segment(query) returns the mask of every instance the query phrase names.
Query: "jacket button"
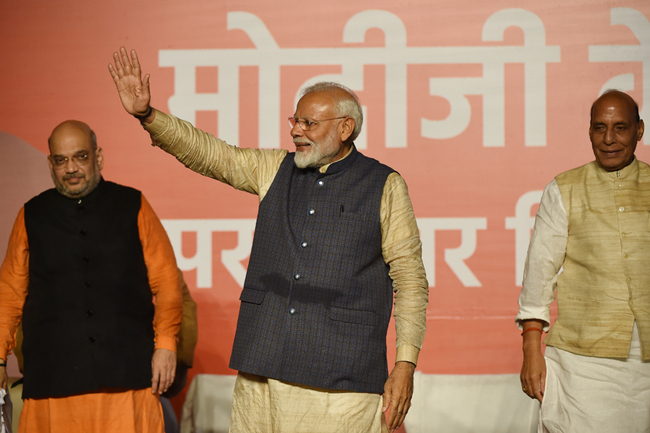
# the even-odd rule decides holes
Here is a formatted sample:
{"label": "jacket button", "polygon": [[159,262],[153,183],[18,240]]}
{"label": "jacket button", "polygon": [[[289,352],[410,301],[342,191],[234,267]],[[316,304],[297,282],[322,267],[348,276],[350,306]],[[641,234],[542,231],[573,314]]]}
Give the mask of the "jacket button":
{"label": "jacket button", "polygon": [[290,312],[291,315],[294,315],[296,311],[294,308],[291,308],[289,312]]}
{"label": "jacket button", "polygon": [[299,274],[295,274],[294,277],[295,280],[299,280],[301,277],[301,275]]}
{"label": "jacket button", "polygon": [[84,284],[86,288],[90,288],[91,287],[91,283],[89,282],[85,282],[85,284]]}
{"label": "jacket button", "polygon": [[94,337],[89,337],[89,341],[92,343],[94,343],[96,341]]}
{"label": "jacket button", "polygon": [[313,209],[311,209],[308,211],[309,215],[313,215],[315,214],[315,210]]}
{"label": "jacket button", "polygon": [[92,310],[88,310],[87,312],[87,316],[90,317],[92,317],[94,313],[93,312]]}
{"label": "jacket button", "polygon": [[301,245],[302,248],[306,248],[308,245],[308,243],[306,242],[302,242]]}

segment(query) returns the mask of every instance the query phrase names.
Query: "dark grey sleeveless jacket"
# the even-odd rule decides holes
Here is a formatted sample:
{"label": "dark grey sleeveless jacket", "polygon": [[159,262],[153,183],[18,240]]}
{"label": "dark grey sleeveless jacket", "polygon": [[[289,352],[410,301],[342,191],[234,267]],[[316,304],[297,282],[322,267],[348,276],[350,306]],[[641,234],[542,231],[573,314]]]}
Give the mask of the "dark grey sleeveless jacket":
{"label": "dark grey sleeveless jacket", "polygon": [[386,334],[392,308],[392,282],[388,275],[388,267],[382,258],[382,240],[380,220],[380,204],[386,179],[393,170],[373,159],[363,156],[355,148],[348,157],[331,165],[325,173],[295,167],[292,152],[284,160],[269,191],[260,204],[252,251],[244,287],[230,367],[236,370],[319,388],[362,392],[381,393],[388,375],[386,353]]}

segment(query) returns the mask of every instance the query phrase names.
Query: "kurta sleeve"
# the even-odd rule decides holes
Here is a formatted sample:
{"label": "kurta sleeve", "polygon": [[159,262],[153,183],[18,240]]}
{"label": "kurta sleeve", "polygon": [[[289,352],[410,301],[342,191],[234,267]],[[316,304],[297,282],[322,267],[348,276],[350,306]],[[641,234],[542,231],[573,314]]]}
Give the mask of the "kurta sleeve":
{"label": "kurta sleeve", "polygon": [[21,320],[24,303],[28,292],[29,276],[29,249],[24,217],[24,208],[21,208],[15,221],[9,240],[5,258],[0,269],[0,359],[6,360],[8,354],[15,346],[15,337],[17,328]]}
{"label": "kurta sleeve", "polygon": [[154,121],[145,127],[151,136],[153,145],[157,146],[174,156],[187,167],[196,172],[205,176],[213,178],[240,190],[259,195],[261,200],[268,190],[281,164],[288,152],[280,149],[265,149],[239,148],[200,130],[187,122],[165,113],[157,111]]}
{"label": "kurta sleeve", "polygon": [[143,195],[138,220],[139,234],[143,250],[147,273],[155,304],[154,326],[155,338],[155,349],[164,348],[176,352],[177,344],[177,339],[182,317],[182,297],[177,267],[173,250],[170,242],[162,224]]}
{"label": "kurta sleeve", "polygon": [[536,217],[525,264],[523,276],[523,284],[519,299],[519,311],[516,317],[516,325],[523,330],[523,320],[536,319],[544,322],[544,332],[548,331],[550,327],[550,306],[553,301],[558,275],[564,261],[568,236],[568,220],[562,197],[557,183],[554,179],[544,190]]}
{"label": "kurta sleeve", "polygon": [[389,275],[393,281],[394,299],[394,314],[397,340],[396,344],[397,348],[396,361],[406,361],[416,364],[426,329],[426,310],[428,303],[428,284],[422,258],[419,232],[405,181],[398,173],[392,173],[387,179],[382,196],[380,212],[382,236],[382,247],[384,260],[390,266]]}

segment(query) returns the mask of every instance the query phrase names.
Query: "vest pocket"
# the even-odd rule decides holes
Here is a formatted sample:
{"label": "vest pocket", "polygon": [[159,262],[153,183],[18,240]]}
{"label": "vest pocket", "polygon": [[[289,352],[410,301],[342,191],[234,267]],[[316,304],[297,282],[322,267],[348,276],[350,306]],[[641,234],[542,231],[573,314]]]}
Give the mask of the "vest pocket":
{"label": "vest pocket", "polygon": [[373,311],[348,309],[337,307],[330,307],[329,319],[347,323],[359,324],[363,325],[374,326],[376,322],[375,314]]}
{"label": "vest pocket", "polygon": [[258,304],[258,305],[262,303],[266,295],[266,291],[255,289],[245,287],[242,291],[239,299],[241,302],[245,302],[249,303]]}

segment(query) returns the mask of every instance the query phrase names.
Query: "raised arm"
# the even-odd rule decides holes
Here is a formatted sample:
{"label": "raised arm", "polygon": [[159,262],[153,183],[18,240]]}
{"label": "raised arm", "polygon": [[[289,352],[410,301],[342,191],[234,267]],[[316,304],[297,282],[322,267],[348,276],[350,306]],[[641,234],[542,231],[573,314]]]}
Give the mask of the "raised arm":
{"label": "raised arm", "polygon": [[141,73],[141,69],[137,54],[135,50],[131,50],[131,59],[128,55],[125,47],[121,47],[119,52],[113,52],[114,65],[109,63],[108,68],[110,73],[117,88],[122,104],[127,112],[140,120],[143,124],[147,125],[151,123],[155,116],[155,112],[150,105],[150,98],[149,73],[142,78]]}

